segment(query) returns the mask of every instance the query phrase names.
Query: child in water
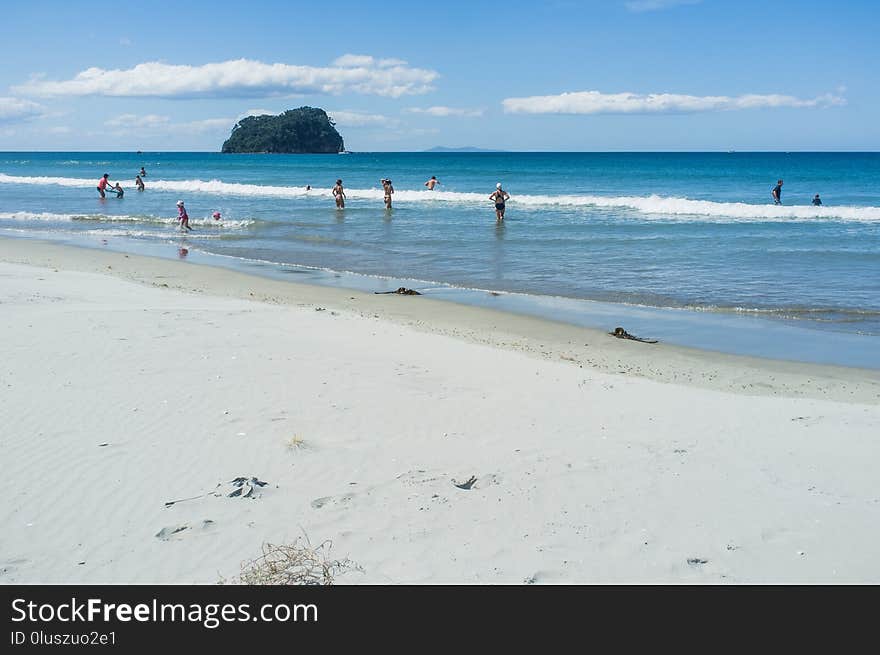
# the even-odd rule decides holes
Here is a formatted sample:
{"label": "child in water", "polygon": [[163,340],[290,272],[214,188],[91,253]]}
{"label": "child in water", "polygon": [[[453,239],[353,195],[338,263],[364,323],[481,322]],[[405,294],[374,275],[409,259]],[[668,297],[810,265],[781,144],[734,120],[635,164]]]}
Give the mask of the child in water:
{"label": "child in water", "polygon": [[178,209],[178,220],[182,228],[192,231],[192,229],[189,225],[189,218],[185,208],[183,200],[178,200],[176,204]]}
{"label": "child in water", "polygon": [[124,191],[119,182],[117,182],[113,189],[116,193],[116,197],[119,198],[123,198],[124,194]]}

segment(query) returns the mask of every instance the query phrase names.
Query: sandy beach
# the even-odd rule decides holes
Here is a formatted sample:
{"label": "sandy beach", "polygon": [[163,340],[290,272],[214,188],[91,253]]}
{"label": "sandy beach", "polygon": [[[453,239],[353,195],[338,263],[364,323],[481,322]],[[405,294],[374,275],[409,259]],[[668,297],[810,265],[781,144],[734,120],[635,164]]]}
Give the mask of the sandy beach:
{"label": "sandy beach", "polygon": [[[208,266],[17,239],[0,239],[0,444],[9,480],[1,502],[0,583],[212,583],[231,578],[268,543],[332,541],[332,555],[359,565],[338,577],[338,583],[879,582],[880,564],[876,557],[880,500],[873,464],[880,452],[880,371],[764,360],[613,339],[604,332],[417,297],[378,295],[264,279]],[[229,482],[240,476],[266,481],[254,498],[228,497]],[[474,476],[470,489],[456,487]]]}

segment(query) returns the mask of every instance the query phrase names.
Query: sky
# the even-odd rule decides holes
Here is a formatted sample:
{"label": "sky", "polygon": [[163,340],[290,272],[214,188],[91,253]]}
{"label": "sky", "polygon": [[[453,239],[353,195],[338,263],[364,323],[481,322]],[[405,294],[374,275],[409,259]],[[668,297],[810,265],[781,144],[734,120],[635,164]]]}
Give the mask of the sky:
{"label": "sky", "polygon": [[393,2],[297,2],[293,1],[108,3],[31,1],[5,4],[0,36],[0,150],[151,151],[218,151],[236,121],[249,114],[274,113],[305,105],[325,108],[352,151],[416,151],[438,146],[533,151],[880,150],[880,2],[871,1],[599,0]]}

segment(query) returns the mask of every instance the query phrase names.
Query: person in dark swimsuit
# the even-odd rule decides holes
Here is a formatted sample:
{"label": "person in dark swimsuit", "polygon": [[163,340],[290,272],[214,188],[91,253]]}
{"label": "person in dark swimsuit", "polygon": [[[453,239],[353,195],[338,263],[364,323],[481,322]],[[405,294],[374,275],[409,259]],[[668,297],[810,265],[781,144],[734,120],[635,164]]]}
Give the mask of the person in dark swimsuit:
{"label": "person in dark swimsuit", "polygon": [[488,197],[495,202],[496,219],[499,223],[504,220],[504,216],[506,205],[506,200],[510,198],[509,194],[503,190],[500,181],[496,186],[496,190]]}
{"label": "person in dark swimsuit", "polygon": [[341,179],[338,179],[335,185],[332,190],[333,195],[336,201],[336,205],[338,209],[344,209],[344,205],[345,195]]}
{"label": "person in dark swimsuit", "polygon": [[822,201],[819,194],[815,194],[814,198],[812,200],[812,204],[815,206],[820,206],[822,205]]}
{"label": "person in dark swimsuit", "polygon": [[386,209],[392,209],[392,195],[394,191],[391,180],[389,179],[382,179],[381,182],[384,192],[384,200]]}
{"label": "person in dark swimsuit", "polygon": [[774,204],[781,205],[781,191],[783,183],[783,180],[779,179],[776,185],[771,192],[771,194],[774,200]]}

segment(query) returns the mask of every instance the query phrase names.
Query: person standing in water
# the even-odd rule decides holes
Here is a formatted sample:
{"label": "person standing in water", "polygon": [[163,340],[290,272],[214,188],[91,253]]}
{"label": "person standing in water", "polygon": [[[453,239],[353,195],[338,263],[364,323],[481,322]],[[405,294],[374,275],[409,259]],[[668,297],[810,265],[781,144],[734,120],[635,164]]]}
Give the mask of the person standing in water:
{"label": "person standing in water", "polygon": [[433,176],[423,185],[426,186],[429,190],[433,191],[435,186],[440,183],[439,182],[435,176]]}
{"label": "person standing in water", "polygon": [[781,193],[783,182],[783,180],[779,179],[776,185],[771,192],[771,194],[774,200],[774,204],[781,205]]}
{"label": "person standing in water", "polygon": [[104,199],[105,197],[105,191],[109,183],[109,174],[106,172],[98,182],[97,189],[101,198]]}
{"label": "person standing in water", "polygon": [[383,187],[384,193],[384,200],[386,209],[392,209],[392,195],[394,192],[391,179],[382,179],[381,182]]}
{"label": "person standing in water", "polygon": [[189,218],[185,208],[183,200],[178,200],[176,204],[178,209],[178,220],[180,224],[181,228],[185,228],[188,230],[192,231],[192,229],[189,225]]}
{"label": "person standing in water", "polygon": [[496,190],[488,197],[495,202],[496,218],[497,222],[500,222],[504,220],[504,216],[506,205],[506,200],[510,198],[510,195],[502,189],[502,185],[500,182],[496,184]]}
{"label": "person standing in water", "polygon": [[143,166],[142,166],[139,174],[141,177],[145,177],[147,174]]}
{"label": "person standing in water", "polygon": [[123,198],[124,194],[124,191],[119,182],[117,182],[113,189],[116,193],[116,197],[119,198]]}
{"label": "person standing in water", "polygon": [[138,191],[144,191],[145,186],[139,174],[136,178],[135,183]]}
{"label": "person standing in water", "polygon": [[337,179],[336,184],[332,190],[333,195],[336,201],[336,205],[338,209],[343,209],[345,205],[344,206],[345,195],[341,179]]}
{"label": "person standing in water", "polygon": [[819,194],[815,194],[814,198],[812,200],[812,205],[816,206],[820,206],[822,205],[822,201]]}

